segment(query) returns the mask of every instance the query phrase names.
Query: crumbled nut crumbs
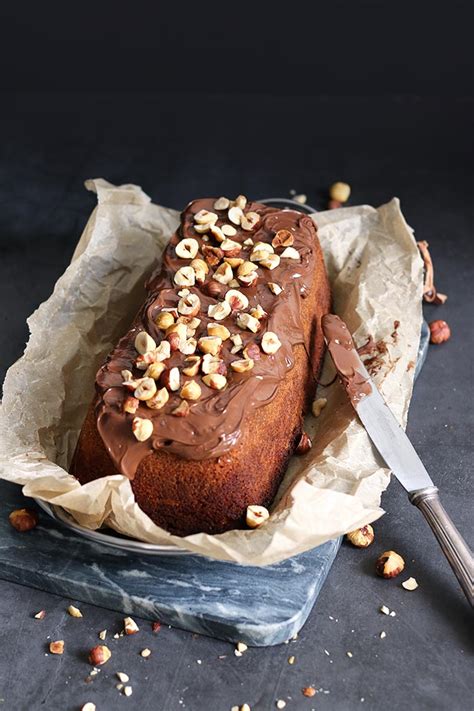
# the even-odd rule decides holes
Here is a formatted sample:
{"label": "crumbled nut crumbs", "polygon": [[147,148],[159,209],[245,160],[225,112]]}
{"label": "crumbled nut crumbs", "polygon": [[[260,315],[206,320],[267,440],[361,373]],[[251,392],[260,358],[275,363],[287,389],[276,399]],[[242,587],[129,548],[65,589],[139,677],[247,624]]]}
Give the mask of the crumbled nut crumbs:
{"label": "crumbled nut crumbs", "polygon": [[407,590],[411,591],[415,590],[418,586],[418,584],[415,578],[411,577],[405,581],[401,583],[402,587]]}
{"label": "crumbled nut crumbs", "polygon": [[68,614],[73,617],[77,618],[81,618],[83,617],[82,613],[79,608],[75,607],[74,605],[70,605],[67,609]]}
{"label": "crumbled nut crumbs", "polygon": [[384,639],[386,637],[386,633],[387,632],[383,631],[379,633],[381,634],[379,635],[381,639]]}
{"label": "crumbled nut crumbs", "polygon": [[388,607],[384,605],[383,604],[380,608],[380,612],[386,615],[389,615],[390,613],[390,611]]}
{"label": "crumbled nut crumbs", "polygon": [[288,658],[288,662],[291,666],[292,665],[295,663],[295,656],[291,656]]}
{"label": "crumbled nut crumbs", "polygon": [[276,706],[278,709],[282,709],[285,708],[287,702],[282,699],[278,699],[276,702]]}
{"label": "crumbled nut crumbs", "polygon": [[105,629],[101,631],[98,634],[99,639],[104,640],[106,639],[107,630]]}
{"label": "crumbled nut crumbs", "polygon": [[132,695],[132,687],[130,686],[125,686],[123,690],[124,695],[128,697]]}
{"label": "crumbled nut crumbs", "polygon": [[151,650],[148,648],[144,648],[140,653],[140,655],[144,658],[148,658],[151,654]]}
{"label": "crumbled nut crumbs", "polygon": [[348,651],[347,650],[346,655],[350,658],[354,657],[353,656],[352,652]]}
{"label": "crumbled nut crumbs", "polygon": [[45,610],[41,610],[35,614],[34,617],[35,619],[39,619],[40,620],[44,619],[46,615],[46,611]]}
{"label": "crumbled nut crumbs", "polygon": [[122,672],[117,672],[116,675],[120,682],[121,682],[125,683],[129,681],[129,677],[126,673]]}

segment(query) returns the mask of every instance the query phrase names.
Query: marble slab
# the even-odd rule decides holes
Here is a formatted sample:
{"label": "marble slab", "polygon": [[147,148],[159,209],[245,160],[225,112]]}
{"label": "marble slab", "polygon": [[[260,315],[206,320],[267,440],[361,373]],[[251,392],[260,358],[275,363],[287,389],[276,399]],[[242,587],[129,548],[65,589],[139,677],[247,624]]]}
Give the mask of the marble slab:
{"label": "marble slab", "polygon": [[[336,540],[279,564],[259,569],[214,561],[198,556],[142,556],[117,549],[107,548],[76,535],[53,521],[30,500],[24,499],[18,486],[0,480],[0,578],[55,593],[70,599],[86,602],[121,612],[163,622],[184,629],[235,642],[242,641],[255,647],[279,644],[290,638],[300,630],[306,620],[338,551],[340,540]],[[41,523],[35,530],[28,533],[17,533],[8,522],[8,511],[27,505],[38,509]]]}

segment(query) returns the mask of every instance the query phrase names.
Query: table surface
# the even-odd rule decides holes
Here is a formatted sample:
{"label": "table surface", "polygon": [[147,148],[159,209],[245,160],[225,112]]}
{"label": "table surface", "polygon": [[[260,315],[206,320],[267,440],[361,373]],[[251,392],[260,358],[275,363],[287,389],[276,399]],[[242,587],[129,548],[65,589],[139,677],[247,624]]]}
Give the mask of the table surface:
{"label": "table surface", "polygon": [[[472,200],[472,101],[409,97],[348,98],[223,95],[203,98],[192,94],[100,93],[92,94],[5,94],[0,119],[1,136],[0,285],[2,337],[0,348],[0,376],[21,353],[27,338],[26,318],[49,293],[68,262],[95,200],[81,185],[86,178],[101,176],[113,181],[138,183],[159,203],[180,209],[193,196],[243,193],[253,197],[284,196],[292,189],[308,194],[308,201],[323,210],[327,186],[336,179],[345,179],[353,186],[352,204],[380,204],[398,195],[408,222],[415,228],[417,238],[429,240],[435,262],[437,288],[450,296],[446,306],[425,308],[426,319],[445,318],[452,328],[452,340],[441,346],[432,346],[414,394],[407,430],[460,530],[472,546],[473,323],[472,319],[474,250]],[[73,619],[65,612],[70,600],[0,581],[0,709],[77,709],[92,700],[99,710],[129,708],[201,711],[223,711],[246,701],[254,711],[275,708],[276,699],[286,700],[288,709],[307,709],[468,709],[473,692],[471,615],[467,605],[424,520],[395,480],[382,499],[387,514],[375,523],[376,542],[365,552],[344,544],[315,607],[298,640],[274,648],[250,649],[238,658],[230,644],[166,627],[155,635],[144,621],[137,636],[116,640],[112,636],[123,627],[119,614],[82,604],[83,620]],[[374,558],[387,548],[401,552],[420,587],[412,593],[401,589],[399,580],[385,581],[374,576]],[[108,629],[113,659],[91,680],[86,652],[98,642],[97,632]],[[115,687],[117,670],[129,674],[134,695],[127,700]],[[65,639],[67,652],[60,658],[47,655],[48,639]],[[304,698],[301,689],[310,685],[319,690],[315,699]],[[397,612],[394,618],[379,613],[382,603]],[[40,608],[48,612],[43,622],[32,618]],[[150,659],[138,655],[145,646],[153,649]]]}

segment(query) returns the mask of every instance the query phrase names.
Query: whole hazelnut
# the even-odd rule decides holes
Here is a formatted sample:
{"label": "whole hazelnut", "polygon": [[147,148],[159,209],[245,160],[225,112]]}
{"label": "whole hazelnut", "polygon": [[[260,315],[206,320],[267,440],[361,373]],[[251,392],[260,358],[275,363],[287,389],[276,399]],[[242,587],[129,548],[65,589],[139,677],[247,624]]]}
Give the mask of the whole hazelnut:
{"label": "whole hazelnut", "polygon": [[349,198],[351,191],[350,185],[346,183],[342,182],[336,182],[330,186],[329,192],[330,198],[341,203],[345,203]]}
{"label": "whole hazelnut", "polygon": [[103,645],[98,645],[90,650],[89,655],[89,661],[93,666],[97,666],[105,664],[109,660],[111,656],[111,651],[107,646]]}
{"label": "whole hazelnut", "polygon": [[371,525],[367,525],[353,531],[347,533],[347,538],[355,547],[362,548],[368,547],[372,543],[374,539],[374,531]]}
{"label": "whole hazelnut", "polygon": [[23,508],[11,512],[9,516],[9,521],[14,529],[20,532],[25,532],[33,529],[39,524],[39,518],[37,512],[31,509]]}
{"label": "whole hazelnut", "polygon": [[429,323],[430,335],[430,339],[431,343],[436,344],[440,344],[450,339],[451,335],[451,331],[449,326],[446,321],[442,320],[436,320]]}
{"label": "whole hazelnut", "polygon": [[386,551],[377,559],[376,566],[376,571],[378,575],[387,579],[395,577],[403,571],[405,565],[404,560],[401,556],[394,551]]}

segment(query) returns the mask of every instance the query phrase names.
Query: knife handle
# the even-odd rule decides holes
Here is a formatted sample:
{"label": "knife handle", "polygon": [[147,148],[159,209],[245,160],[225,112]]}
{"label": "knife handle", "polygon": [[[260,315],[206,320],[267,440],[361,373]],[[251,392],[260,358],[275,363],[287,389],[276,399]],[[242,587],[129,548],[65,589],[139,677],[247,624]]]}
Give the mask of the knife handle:
{"label": "knife handle", "polygon": [[420,509],[435,535],[470,604],[474,607],[474,576],[473,571],[474,567],[472,553],[442,505],[438,493],[438,488],[433,486],[414,491],[409,494],[410,502]]}

